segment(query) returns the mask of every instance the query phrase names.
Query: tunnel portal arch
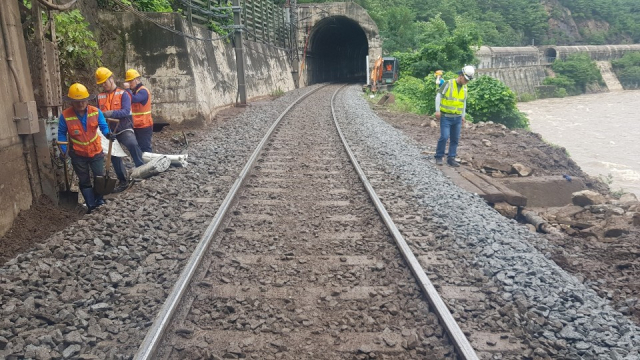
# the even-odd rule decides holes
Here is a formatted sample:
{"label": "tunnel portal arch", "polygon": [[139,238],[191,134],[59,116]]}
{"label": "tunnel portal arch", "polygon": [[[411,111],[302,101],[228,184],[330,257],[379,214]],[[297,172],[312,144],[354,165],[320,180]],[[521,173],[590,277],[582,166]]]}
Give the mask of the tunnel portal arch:
{"label": "tunnel portal arch", "polygon": [[366,82],[367,77],[367,55],[370,68],[382,54],[381,41],[377,25],[363,8],[352,2],[335,2],[333,3],[307,4],[298,7],[298,47],[301,60],[300,73],[300,82],[302,86],[331,81],[353,81]]}
{"label": "tunnel portal arch", "polygon": [[319,21],[311,32],[306,58],[308,65],[308,78],[309,84],[338,81],[366,81],[366,65],[365,60],[368,53],[368,42],[364,31],[356,22],[344,16],[333,16]]}

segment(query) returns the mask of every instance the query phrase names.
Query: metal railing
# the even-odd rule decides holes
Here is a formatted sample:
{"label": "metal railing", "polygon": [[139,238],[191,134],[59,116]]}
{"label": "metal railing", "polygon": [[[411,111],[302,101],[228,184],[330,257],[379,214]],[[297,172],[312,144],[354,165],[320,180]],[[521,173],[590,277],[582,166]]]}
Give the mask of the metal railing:
{"label": "metal railing", "polygon": [[[263,43],[284,48],[289,48],[291,44],[291,34],[289,16],[286,10],[276,5],[271,0],[240,0],[241,20],[244,39]],[[213,22],[222,28],[230,28],[232,23],[232,7],[226,0],[181,0],[187,18],[190,24],[200,24],[211,28]]]}

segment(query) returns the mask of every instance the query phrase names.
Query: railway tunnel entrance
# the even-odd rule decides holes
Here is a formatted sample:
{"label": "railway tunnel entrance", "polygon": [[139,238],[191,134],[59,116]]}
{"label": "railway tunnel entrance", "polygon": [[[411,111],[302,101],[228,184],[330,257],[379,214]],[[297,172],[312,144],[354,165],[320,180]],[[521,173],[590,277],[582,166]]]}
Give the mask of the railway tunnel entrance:
{"label": "railway tunnel entrance", "polygon": [[351,81],[357,81],[366,82],[366,57],[369,52],[368,40],[364,30],[356,21],[344,16],[331,16],[317,22],[310,33],[306,56],[309,85],[316,83],[338,81],[342,82]]}

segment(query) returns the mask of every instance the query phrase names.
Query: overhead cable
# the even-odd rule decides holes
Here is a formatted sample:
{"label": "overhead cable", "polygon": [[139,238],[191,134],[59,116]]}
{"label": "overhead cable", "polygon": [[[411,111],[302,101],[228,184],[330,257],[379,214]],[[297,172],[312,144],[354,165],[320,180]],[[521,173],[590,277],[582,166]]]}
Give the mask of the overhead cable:
{"label": "overhead cable", "polygon": [[112,0],[117,4],[121,6],[124,10],[129,12],[142,19],[151,22],[157,26],[163,29],[173,33],[184,37],[189,39],[201,41],[216,41],[223,40],[233,35],[233,33],[229,33],[225,35],[219,37],[211,38],[205,38],[199,37],[182,32],[161,24],[160,23],[144,14],[144,13],[137,10],[131,6],[124,3],[120,0]]}

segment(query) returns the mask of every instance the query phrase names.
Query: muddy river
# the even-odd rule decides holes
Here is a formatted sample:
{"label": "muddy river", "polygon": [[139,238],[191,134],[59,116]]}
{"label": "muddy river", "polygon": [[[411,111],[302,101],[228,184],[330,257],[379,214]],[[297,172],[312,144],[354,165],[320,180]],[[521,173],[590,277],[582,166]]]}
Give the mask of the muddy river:
{"label": "muddy river", "polygon": [[566,148],[572,158],[588,174],[611,179],[610,189],[614,191],[622,190],[640,195],[640,91],[622,91],[608,93],[584,95],[557,99],[546,99],[517,104],[519,108],[529,116],[531,130],[541,134],[546,141]]}

